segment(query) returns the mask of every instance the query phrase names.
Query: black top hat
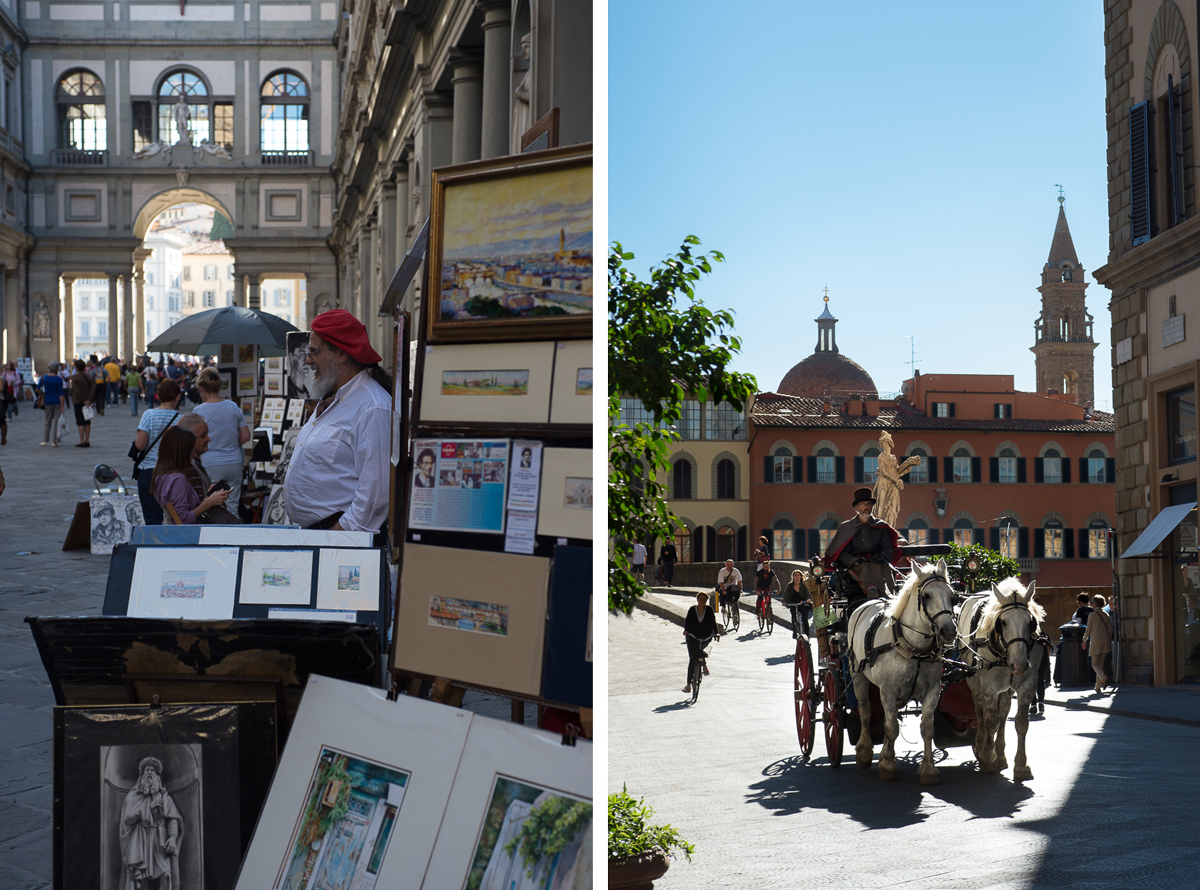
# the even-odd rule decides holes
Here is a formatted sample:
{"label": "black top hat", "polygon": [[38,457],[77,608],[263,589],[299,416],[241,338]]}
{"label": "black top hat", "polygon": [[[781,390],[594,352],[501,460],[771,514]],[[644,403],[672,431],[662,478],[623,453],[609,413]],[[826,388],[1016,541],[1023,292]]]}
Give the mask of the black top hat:
{"label": "black top hat", "polygon": [[869,501],[873,506],[877,500],[872,496],[872,489],[864,487],[855,489],[852,502],[852,506],[860,502]]}

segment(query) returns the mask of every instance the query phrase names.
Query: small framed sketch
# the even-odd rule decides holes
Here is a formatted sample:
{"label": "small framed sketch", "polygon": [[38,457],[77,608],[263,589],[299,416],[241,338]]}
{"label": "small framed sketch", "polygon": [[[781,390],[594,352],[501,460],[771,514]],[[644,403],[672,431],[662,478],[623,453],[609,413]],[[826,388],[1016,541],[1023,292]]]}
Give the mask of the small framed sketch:
{"label": "small framed sketch", "polygon": [[252,344],[240,344],[238,347],[238,364],[249,364],[257,361],[256,346]]}
{"label": "small framed sketch", "polygon": [[593,509],[593,473],[591,449],[545,448],[543,455],[542,483],[539,499],[538,534],[591,540],[593,536],[592,525]]}
{"label": "small framed sketch", "polygon": [[264,359],[265,374],[283,374],[284,370],[284,360],[283,356],[271,356]]}
{"label": "small framed sketch", "polygon": [[556,344],[555,366],[550,418],[551,423],[591,425],[593,415],[592,385],[594,357],[592,350],[593,340],[581,341],[563,341]]}
{"label": "small framed sketch", "polygon": [[264,377],[264,392],[270,396],[280,396],[283,392],[283,378],[281,374],[266,374]]}
{"label": "small framed sketch", "polygon": [[333,549],[320,550],[316,609],[374,611],[379,610],[380,578],[379,551],[372,549],[355,550]]}
{"label": "small framed sketch", "polygon": [[238,378],[238,393],[241,395],[253,395],[257,393],[257,375],[252,372],[243,372],[239,371]]}
{"label": "small framed sketch", "polygon": [[311,603],[314,555],[312,551],[253,550],[245,549],[242,556],[242,572],[238,600],[240,604],[259,604],[307,606]]}
{"label": "small framed sketch", "polygon": [[220,346],[218,357],[218,364],[224,365],[237,364],[237,347],[232,344],[225,344]]}
{"label": "small framed sketch", "polygon": [[210,619],[229,619],[233,614],[239,548],[196,547],[180,548],[140,547],[136,552],[127,616],[132,617]]}
{"label": "small framed sketch", "polygon": [[234,397],[237,393],[236,385],[237,381],[237,371],[236,367],[219,367],[218,371],[221,381],[220,397],[224,399],[229,399]]}
{"label": "small framed sketch", "polygon": [[248,425],[252,425],[254,420],[256,401],[253,397],[240,399],[240,404],[244,418],[246,419]]}
{"label": "small framed sketch", "polygon": [[553,342],[525,342],[431,346],[427,348],[423,370],[421,412],[422,419],[428,421],[489,421],[511,423],[544,423],[548,421],[554,352]]}

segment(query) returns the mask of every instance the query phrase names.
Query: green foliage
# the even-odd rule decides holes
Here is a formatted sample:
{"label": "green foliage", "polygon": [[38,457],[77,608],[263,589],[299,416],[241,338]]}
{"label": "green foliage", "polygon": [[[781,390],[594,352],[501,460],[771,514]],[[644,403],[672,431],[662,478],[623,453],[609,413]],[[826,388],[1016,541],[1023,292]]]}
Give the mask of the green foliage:
{"label": "green foliage", "polygon": [[209,240],[215,241],[235,237],[235,231],[226,217],[222,213],[214,213],[213,221],[209,236]]}
{"label": "green foliage", "polygon": [[[951,544],[951,554],[947,561],[951,568],[951,575],[966,584],[970,591],[986,589],[993,583],[997,583],[1006,578],[1020,576],[1020,569],[1018,561],[1004,556],[997,551],[993,551],[977,544],[966,546]],[[981,570],[972,576],[962,568],[969,557],[976,557],[981,563]]]}
{"label": "green foliage", "polygon": [[618,794],[610,794],[608,800],[608,858],[612,859],[628,857],[651,851],[658,851],[666,855],[675,857],[674,849],[682,851],[690,862],[695,847],[683,840],[676,829],[669,825],[650,825],[646,822],[654,813],[653,809],[644,803],[644,799],[634,800],[623,785],[623,790]]}
{"label": "green foliage", "polygon": [[[741,340],[732,333],[734,318],[729,310],[710,311],[696,294],[695,284],[712,270],[712,263],[725,261],[721,253],[694,254],[692,248],[701,245],[698,237],[688,236],[676,254],[650,270],[650,281],[641,281],[624,265],[635,257],[615,241],[609,251],[608,327],[609,345],[609,531],[612,538],[609,565],[609,609],[629,613],[642,589],[629,571],[634,542],[657,538],[670,539],[678,520],[665,503],[666,487],[655,480],[669,471],[672,443],[681,438],[671,427],[679,422],[685,397],[716,403],[724,401],[741,410],[757,390],[754,377],[727,371],[728,365],[741,348]],[[638,399],[654,419],[652,423],[629,426],[620,418],[620,398]]]}
{"label": "green foliage", "polygon": [[539,863],[551,859],[566,848],[591,820],[592,805],[565,797],[554,796],[532,809],[522,826],[519,835],[507,843],[504,849],[511,857],[520,848],[529,879],[533,879]]}
{"label": "green foliage", "polygon": [[[346,759],[344,755],[333,755],[331,762],[322,762],[301,822],[307,828],[298,835],[293,856],[300,854],[304,848],[325,835],[331,827],[339,822],[346,814],[351,793],[352,782],[346,768]],[[334,807],[325,807],[320,802],[330,781],[341,781],[340,789]]]}

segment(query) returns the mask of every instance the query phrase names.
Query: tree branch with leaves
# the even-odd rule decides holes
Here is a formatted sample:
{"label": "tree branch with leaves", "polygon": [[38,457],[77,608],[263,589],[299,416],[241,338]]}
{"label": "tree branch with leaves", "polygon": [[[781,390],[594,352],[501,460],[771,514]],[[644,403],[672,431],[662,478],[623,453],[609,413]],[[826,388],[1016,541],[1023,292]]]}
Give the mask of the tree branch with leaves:
{"label": "tree branch with leaves", "polygon": [[[677,253],[649,271],[649,281],[640,281],[626,265],[635,258],[616,241],[611,245],[608,259],[609,419],[609,609],[629,614],[643,590],[630,571],[634,542],[657,538],[670,539],[679,521],[666,504],[667,487],[658,480],[668,473],[673,444],[682,438],[674,428],[680,421],[685,398],[729,404],[738,410],[744,409],[757,389],[754,376],[728,371],[728,365],[741,349],[741,340],[733,333],[734,315],[730,310],[710,310],[695,292],[695,285],[725,258],[718,252],[696,253],[700,240],[688,235]],[[641,402],[652,421],[629,425],[621,417],[622,398]]]}

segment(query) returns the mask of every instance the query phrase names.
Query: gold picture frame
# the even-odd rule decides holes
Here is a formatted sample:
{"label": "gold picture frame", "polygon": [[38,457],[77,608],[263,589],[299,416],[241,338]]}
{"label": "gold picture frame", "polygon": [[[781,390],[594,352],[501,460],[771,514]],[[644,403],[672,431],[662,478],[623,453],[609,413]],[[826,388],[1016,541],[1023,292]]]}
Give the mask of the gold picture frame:
{"label": "gold picture frame", "polygon": [[582,339],[592,337],[594,266],[592,164],[592,146],[584,144],[434,169],[427,285],[425,291],[426,341],[432,343],[501,340]]}

